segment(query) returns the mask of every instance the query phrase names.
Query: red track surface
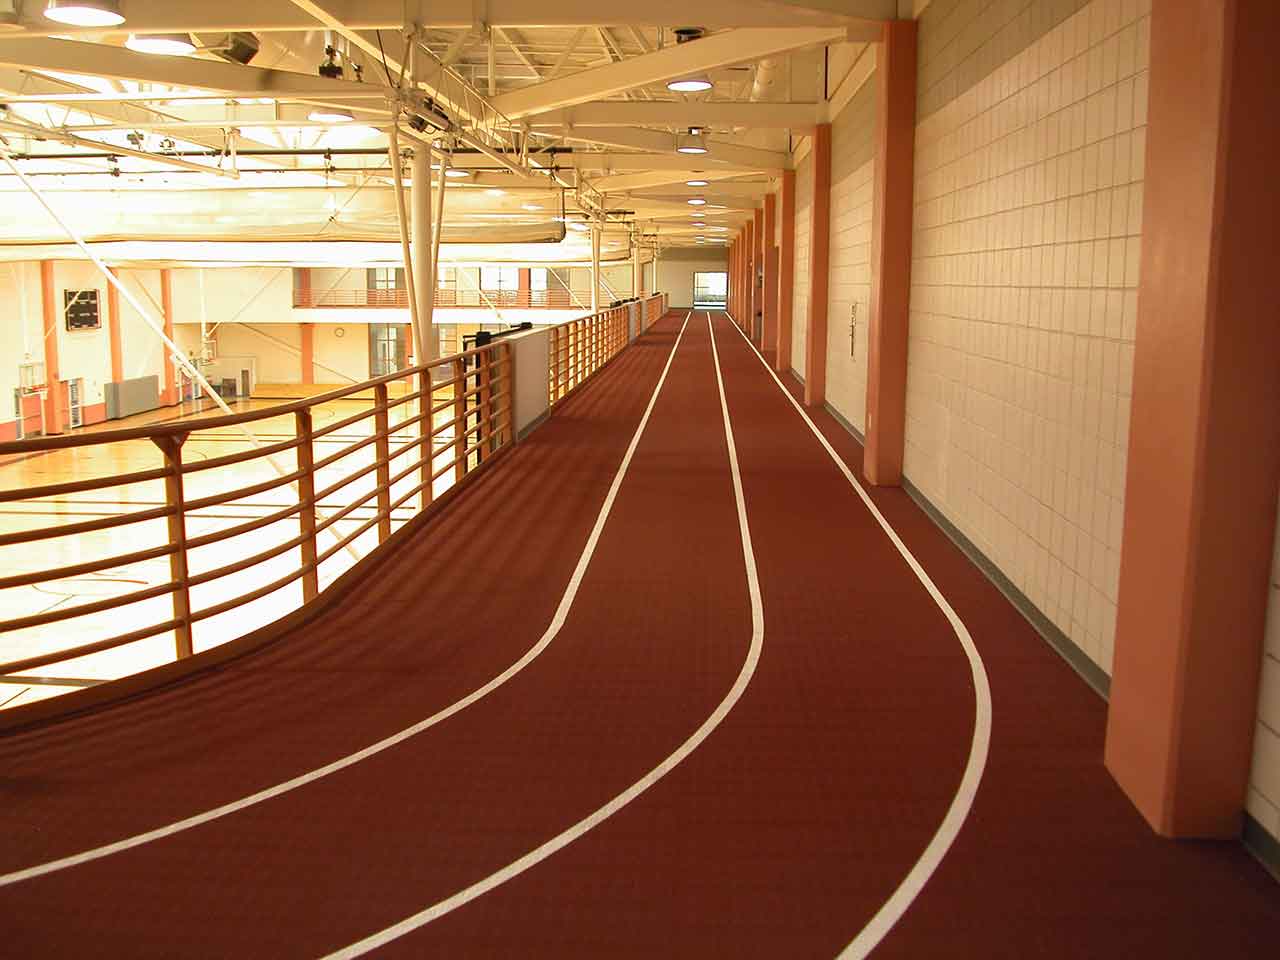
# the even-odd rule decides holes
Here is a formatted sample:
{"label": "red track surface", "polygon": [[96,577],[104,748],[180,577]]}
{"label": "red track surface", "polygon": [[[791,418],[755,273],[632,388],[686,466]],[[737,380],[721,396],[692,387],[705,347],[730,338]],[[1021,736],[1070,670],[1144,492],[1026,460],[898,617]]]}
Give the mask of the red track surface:
{"label": "red track surface", "polygon": [[[410,740],[305,787],[187,831],[79,866],[0,888],[0,946],[7,955],[316,956],[362,939],[495,872],[596,809],[665,759],[717,706],[741,669],[752,632],[748,591],[708,326],[700,313],[690,323],[564,627],[543,654],[490,696]],[[973,736],[974,700],[967,661],[950,626],[746,343],[723,318],[716,333],[765,611],[763,657],[742,699],[696,752],[635,801],[546,861],[384,949],[405,956],[832,956],[851,940],[912,867],[951,803]],[[517,660],[546,629],[684,318],[673,317],[621,357],[379,569],[357,596],[260,653],[156,695],[0,741],[0,873],[48,861],[190,816],[323,765],[410,725],[476,689]],[[872,496],[967,624],[987,664],[995,707],[991,755],[973,812],[948,858],[875,956],[1264,956],[1280,938],[1280,890],[1236,844],[1170,844],[1152,836],[1100,766],[1104,706],[900,490]],[[856,443],[824,413],[813,417],[849,464],[861,463]]]}

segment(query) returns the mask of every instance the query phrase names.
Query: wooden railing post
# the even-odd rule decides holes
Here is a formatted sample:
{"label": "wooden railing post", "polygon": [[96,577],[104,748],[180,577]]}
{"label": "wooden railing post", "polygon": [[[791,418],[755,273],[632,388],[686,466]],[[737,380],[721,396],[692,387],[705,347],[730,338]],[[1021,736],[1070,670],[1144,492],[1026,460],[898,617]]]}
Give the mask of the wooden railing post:
{"label": "wooden railing post", "polygon": [[173,548],[170,554],[170,579],[176,584],[172,593],[173,617],[178,622],[174,629],[176,658],[190,657],[193,653],[187,546],[185,526],[185,504],[181,449],[187,438],[186,434],[160,436],[151,438],[163,455],[167,472],[164,479],[165,485],[166,505],[171,511],[167,518],[169,544]]}
{"label": "wooden railing post", "polygon": [[492,366],[496,350],[491,346],[476,356],[479,362],[478,370],[480,411],[479,428],[476,435],[477,457],[477,466],[486,459],[490,452],[489,448],[492,431]]}
{"label": "wooden railing post", "polygon": [[432,502],[434,497],[432,480],[433,468],[433,459],[432,420],[431,411],[434,406],[434,400],[432,380],[432,371],[429,367],[418,374],[420,400],[419,405],[420,420],[419,425],[421,468],[419,474],[419,481],[422,485],[419,498],[421,510],[425,511]]}
{"label": "wooden railing post", "polygon": [[379,543],[385,541],[391,534],[390,499],[390,461],[389,426],[387,403],[389,398],[386,383],[379,383],[374,386],[375,406],[375,445],[378,522]]}
{"label": "wooden railing post", "polygon": [[453,378],[455,382],[453,386],[454,396],[453,413],[454,423],[453,430],[454,438],[455,482],[461,482],[466,472],[467,464],[463,454],[466,446],[463,436],[467,428],[465,415],[466,407],[464,396],[466,389],[465,360],[457,359],[452,362]]}
{"label": "wooden railing post", "polygon": [[297,466],[301,475],[298,481],[298,512],[301,537],[300,556],[303,569],[302,586],[304,603],[315,599],[318,594],[318,578],[316,534],[316,515],[313,434],[313,422],[310,408],[295,411],[295,433],[298,441],[297,454]]}

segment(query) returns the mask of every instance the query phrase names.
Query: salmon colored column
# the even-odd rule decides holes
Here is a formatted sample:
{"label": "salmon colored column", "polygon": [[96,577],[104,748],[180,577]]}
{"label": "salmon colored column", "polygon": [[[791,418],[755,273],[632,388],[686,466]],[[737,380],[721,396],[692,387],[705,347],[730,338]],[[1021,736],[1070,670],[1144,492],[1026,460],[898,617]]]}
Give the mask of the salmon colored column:
{"label": "salmon colored column", "polygon": [[[166,268],[160,270],[161,292],[161,302],[163,317],[163,328],[165,336],[172,340],[174,339],[171,271]],[[174,364],[168,347],[163,347],[163,386],[161,400],[164,405],[175,405],[178,401]]]}
{"label": "salmon colored column", "polygon": [[[300,328],[300,344],[301,380],[302,384],[314,384],[314,325],[310,323],[301,323]],[[412,343],[412,337],[407,337],[408,342]]]}
{"label": "salmon colored column", "polygon": [[778,317],[775,368],[781,374],[791,369],[792,353],[793,295],[795,259],[794,235],[795,225],[795,174],[792,169],[782,172],[780,191],[779,258],[779,274],[777,312]]}
{"label": "salmon colored column", "polygon": [[877,67],[879,77],[872,222],[870,316],[868,334],[866,415],[863,470],[870,483],[881,485],[901,484],[904,452],[913,201],[913,169],[917,70],[916,21],[907,20],[884,23]]}
{"label": "salmon colored column", "polygon": [[1105,756],[1107,767],[1152,826],[1163,835],[1237,837],[1250,767],[1280,464],[1280,330],[1274,309],[1280,294],[1280,249],[1273,222],[1280,200],[1273,159],[1280,147],[1280,113],[1273,102],[1280,78],[1273,42],[1280,33],[1280,7],[1271,0],[1155,0],[1151,20],[1149,122],[1134,374],[1114,662]]}
{"label": "salmon colored column", "polygon": [[809,314],[807,319],[805,380],[804,393],[806,406],[822,406],[825,401],[829,259],[830,234],[831,128],[829,123],[816,125],[812,143],[812,152],[814,175],[809,244],[810,253],[809,274]]}
{"label": "salmon colored column", "polygon": [[53,261],[43,259],[40,263],[41,275],[43,346],[45,373],[46,396],[44,402],[44,432],[48,434],[61,433],[63,429],[62,400],[62,389],[59,373],[59,360],[57,336],[57,326],[60,309],[56,301],[53,272]]}
{"label": "salmon colored column", "polygon": [[762,326],[760,342],[762,349],[774,348],[776,344],[777,284],[777,265],[776,248],[774,243],[776,199],[773,193],[765,195],[764,201],[762,225],[764,281],[762,291]]}
{"label": "salmon colored column", "polygon": [[314,306],[312,299],[312,279],[311,268],[303,267],[296,269],[296,289],[295,306],[308,307]]}
{"label": "salmon colored column", "polygon": [[518,268],[518,298],[517,303],[524,306],[529,306],[531,303],[531,268]]}
{"label": "salmon colored column", "polygon": [[[110,378],[112,383],[117,383],[123,380],[123,366],[120,317],[119,295],[115,286],[107,283],[107,317],[110,360]],[[112,267],[108,271],[119,280],[119,275],[116,268]]]}
{"label": "salmon colored column", "polygon": [[[764,209],[757,209],[751,225],[751,323],[750,327],[751,337],[756,343],[760,343],[760,330],[764,323],[764,307],[760,300],[765,290],[760,283],[760,269],[765,262],[761,252],[764,247]],[[760,316],[759,320],[755,319],[756,315]]]}
{"label": "salmon colored column", "polygon": [[750,336],[753,328],[755,303],[754,302],[753,278],[754,274],[754,220],[748,220],[745,226],[743,250],[744,272],[743,278],[744,302],[743,330]]}

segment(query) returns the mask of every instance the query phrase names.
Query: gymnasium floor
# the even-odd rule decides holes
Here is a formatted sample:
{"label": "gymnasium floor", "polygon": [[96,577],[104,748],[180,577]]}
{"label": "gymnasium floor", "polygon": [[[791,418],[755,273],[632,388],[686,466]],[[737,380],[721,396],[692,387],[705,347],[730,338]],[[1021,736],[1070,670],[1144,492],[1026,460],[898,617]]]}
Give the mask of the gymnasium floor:
{"label": "gymnasium floor", "polygon": [[13,955],[202,956],[571,956],[876,957],[1269,957],[1280,935],[1280,887],[1235,843],[1171,843],[1154,837],[1100,765],[1105,706],[900,490],[859,490],[857,444],[823,413],[806,415],[724,316],[669,316],[324,613],[261,651],[149,696],[0,739],[0,937]]}
{"label": "gymnasium floor", "polygon": [[[112,679],[173,660],[173,633],[164,635],[0,680],[0,709],[28,703],[106,679]],[[0,489],[14,489],[134,472],[162,465],[160,452],[149,440],[143,439],[94,446],[0,457]],[[160,557],[89,574],[0,591],[0,620],[25,616],[145,589],[170,580],[168,558]],[[91,491],[0,503],[0,536],[51,525],[119,515],[164,505],[163,481],[156,480]],[[0,546],[0,578],[122,554],[167,542],[165,521],[157,520],[11,547]],[[0,633],[0,662],[37,655],[167,619],[168,597],[157,597],[114,610],[37,627]],[[251,449],[252,441],[237,427],[199,429],[200,421],[223,412],[204,400],[73,431],[84,435],[157,423],[189,422],[194,430],[182,449],[185,461],[200,460]],[[195,650],[206,649],[274,620],[301,604],[301,585],[295,583],[249,605],[198,624],[193,639]],[[283,487],[189,514],[187,536],[195,537],[266,515],[297,498],[293,487]],[[296,517],[191,552],[193,575],[283,542],[298,534]],[[206,607],[287,573],[299,561],[294,549],[250,569],[193,590],[193,606]],[[188,475],[186,495],[189,499],[270,479],[274,469],[264,459]],[[378,542],[373,531],[321,565],[321,587],[337,578]],[[321,404],[312,414],[316,430],[372,407],[372,398],[352,397]],[[316,460],[372,433],[374,421],[370,417],[315,440]],[[251,422],[246,427],[263,446],[294,437],[294,419],[289,415]],[[318,489],[371,462],[373,450],[368,446],[317,474]],[[373,515],[373,502],[334,523],[332,536],[346,535]],[[232,412],[265,409],[287,401],[274,398],[233,401]],[[342,491],[342,503],[371,487],[371,476]],[[410,404],[390,410],[391,427],[417,412]],[[408,504],[393,513],[393,529],[414,514]],[[282,469],[291,471],[297,465],[291,452],[273,458]],[[447,447],[453,436],[447,431],[438,438],[437,449]],[[393,434],[392,445],[411,439],[408,431]],[[437,495],[450,485],[448,474],[435,484]],[[339,508],[337,503],[320,503],[320,514]],[[435,422],[444,423],[450,414],[440,413]]]}

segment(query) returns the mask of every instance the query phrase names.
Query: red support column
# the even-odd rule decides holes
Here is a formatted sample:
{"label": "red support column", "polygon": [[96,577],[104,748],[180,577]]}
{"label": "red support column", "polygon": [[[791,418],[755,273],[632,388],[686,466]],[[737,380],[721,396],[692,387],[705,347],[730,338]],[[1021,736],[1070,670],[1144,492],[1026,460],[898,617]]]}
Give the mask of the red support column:
{"label": "red support column", "polygon": [[764,233],[763,228],[763,208],[754,210],[753,224],[752,263],[750,280],[752,303],[750,334],[754,342],[760,343],[761,328],[763,323],[763,314],[761,273],[763,266]]}
{"label": "red support column", "polygon": [[[314,325],[310,323],[300,323],[300,346],[301,384],[310,385],[315,383],[314,370]],[[407,342],[412,343],[411,336]]]}
{"label": "red support column", "polygon": [[775,196],[771,193],[765,196],[762,221],[762,249],[764,276],[762,291],[762,325],[760,343],[762,349],[774,348],[776,344],[777,302],[777,250],[774,242],[775,232]]}
{"label": "red support column", "polygon": [[914,19],[884,23],[878,64],[878,94],[872,230],[870,316],[868,332],[866,415],[863,470],[869,481],[880,486],[901,484],[904,447],[913,204],[913,172],[917,68],[917,27]]}
{"label": "red support column", "polygon": [[1135,355],[1115,648],[1105,758],[1109,770],[1156,831],[1169,836],[1238,836],[1251,759],[1280,464],[1280,329],[1274,306],[1280,296],[1280,249],[1273,221],[1280,199],[1273,158],[1280,147],[1280,115],[1273,102],[1280,78],[1273,40],[1280,32],[1280,7],[1270,0],[1155,0],[1151,21],[1149,119]]}
{"label": "red support column", "polygon": [[[119,294],[115,286],[107,283],[107,316],[110,362],[110,379],[114,384],[123,380],[123,366],[120,315]],[[119,280],[119,275],[116,268],[112,267],[108,271]]]}
{"label": "red support column", "polygon": [[788,170],[782,172],[780,192],[780,225],[777,345],[774,369],[781,373],[790,371],[792,359],[794,273],[795,265],[795,171]]}
{"label": "red support column", "polygon": [[303,267],[296,269],[296,293],[294,307],[314,307],[312,300],[312,279],[311,268]]}
{"label": "red support column", "polygon": [[744,296],[744,315],[742,319],[743,329],[750,337],[753,326],[755,304],[752,278],[754,273],[754,224],[752,220],[748,220],[745,227],[744,242],[744,274],[743,278]]}
{"label": "red support column", "polygon": [[61,433],[63,429],[63,408],[62,387],[59,374],[58,333],[58,320],[61,310],[56,300],[53,272],[53,260],[41,260],[40,265],[41,273],[43,345],[46,393],[44,404],[44,433],[49,434]]}
{"label": "red support column", "polygon": [[[162,316],[164,333],[171,341],[174,337],[171,271],[165,268],[160,270]],[[166,345],[163,349],[163,385],[161,401],[166,405],[175,405],[178,401],[174,364],[169,349]]]}
{"label": "red support column", "polygon": [[811,210],[809,279],[809,315],[807,319],[805,384],[804,394],[806,406],[822,406],[825,401],[829,252],[830,243],[831,129],[829,122],[815,126],[812,144],[812,155],[814,170],[813,198]]}
{"label": "red support column", "polygon": [[531,268],[518,268],[518,295],[517,304],[522,307],[527,307],[531,305]]}

